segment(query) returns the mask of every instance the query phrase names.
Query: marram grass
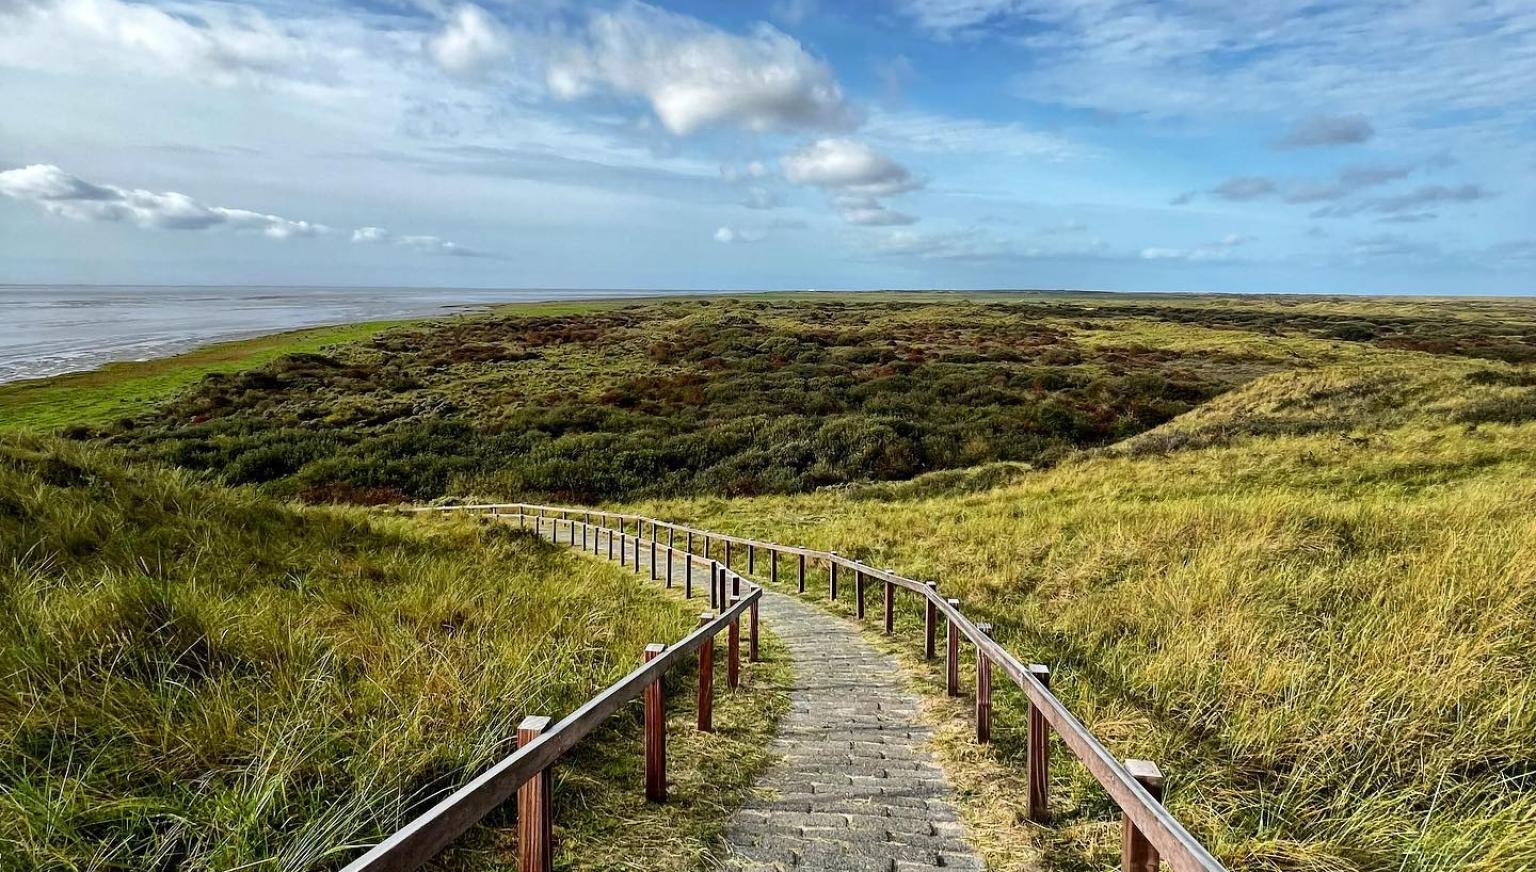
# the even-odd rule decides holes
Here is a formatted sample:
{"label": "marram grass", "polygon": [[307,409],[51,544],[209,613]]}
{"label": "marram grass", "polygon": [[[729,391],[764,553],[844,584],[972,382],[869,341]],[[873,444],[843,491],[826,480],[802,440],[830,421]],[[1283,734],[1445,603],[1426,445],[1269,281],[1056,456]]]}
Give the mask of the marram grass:
{"label": "marram grass", "polygon": [[[339,866],[467,777],[514,748],[516,723],[527,714],[562,715],[636,665],[645,643],[677,639],[696,623],[698,613],[624,570],[486,522],[393,517],[356,510],[297,509],[242,490],[201,485],[184,473],[123,466],[117,455],[31,436],[0,439],[0,870],[321,869]],[[732,764],[690,770],[710,755],[680,756],[676,772],[709,800],[673,844],[699,857],[726,814],[719,799],[751,782],[778,710],[771,694],[738,712],[753,721],[720,741]],[[580,781],[561,792],[562,857],[581,858],[642,837],[592,809],[613,809],[640,786],[614,777]],[[639,758],[639,748],[621,722],[597,741],[623,744],[584,753]]]}
{"label": "marram grass", "polygon": [[[1536,868],[1536,385],[1529,369],[1399,353],[1390,359],[1269,375],[1145,435],[1038,472],[1010,472],[996,488],[945,493],[912,486],[913,498],[874,501],[856,491],[792,497],[647,503],[633,509],[724,531],[828,549],[939,583],[1022,657],[1053,665],[1056,690],[1119,756],[1155,759],[1170,776],[1170,808],[1231,868],[1249,870],[1508,870]],[[1118,833],[1112,806],[1059,745],[1054,761],[1057,824],[1031,833],[1058,869],[1113,866]],[[1023,701],[1005,691],[995,754],[1022,765]]]}

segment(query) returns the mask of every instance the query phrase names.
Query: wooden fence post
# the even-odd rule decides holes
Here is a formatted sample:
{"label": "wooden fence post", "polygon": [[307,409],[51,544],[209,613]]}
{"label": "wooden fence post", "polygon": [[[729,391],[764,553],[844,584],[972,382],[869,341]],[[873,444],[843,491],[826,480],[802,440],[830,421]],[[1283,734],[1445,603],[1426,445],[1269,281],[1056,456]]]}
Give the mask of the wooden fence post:
{"label": "wooden fence post", "polygon": [[711,542],[710,537],[707,533],[703,535],[703,556],[710,559],[711,551]]}
{"label": "wooden fence post", "polygon": [[[552,872],[552,828],[551,779],[550,772],[546,769],[527,780],[517,790],[518,872]],[[518,727],[517,738],[519,747],[526,746],[548,730],[551,722],[550,717],[533,716],[525,717]]]}
{"label": "wooden fence post", "polygon": [[[1157,851],[1127,816],[1122,815],[1122,872],[1159,872],[1160,858]],[[1164,776],[1154,762],[1127,758],[1125,765],[1130,774],[1158,801],[1162,801]]]}
{"label": "wooden fence post", "polygon": [[654,581],[658,578],[658,569],[656,561],[657,553],[657,544],[656,539],[652,538],[649,545],[650,553],[650,579]]}
{"label": "wooden fence post", "polygon": [[733,543],[729,538],[724,541],[724,564],[727,569],[729,569],[731,564],[732,550]]}
{"label": "wooden fence post", "polygon": [[719,578],[720,574],[717,562],[710,560],[710,602],[711,608],[720,611],[724,611],[724,605],[719,598],[720,587]]}
{"label": "wooden fence post", "polygon": [[[697,730],[705,732],[712,732],[712,701],[715,645],[713,636],[707,638],[699,649],[697,708]],[[716,615],[711,611],[705,611],[699,615],[699,626],[705,626],[715,619]]]}
{"label": "wooden fence post", "polygon": [[894,607],[895,585],[888,580],[884,582],[883,595],[883,608],[884,630],[885,635],[891,635],[894,630]]}
{"label": "wooden fence post", "polygon": [[759,649],[759,632],[760,622],[759,599],[754,599],[749,608],[751,620],[749,633],[748,660],[752,663],[760,662]]}
{"label": "wooden fence post", "polygon": [[838,587],[838,573],[837,552],[831,552],[831,556],[829,560],[829,587],[830,599],[834,601],[837,599]]}
{"label": "wooden fence post", "polygon": [[803,553],[798,555],[798,583],[797,588],[799,593],[803,594],[806,589],[806,558]]}
{"label": "wooden fence post", "polygon": [[684,591],[685,595],[685,599],[691,599],[693,592],[693,557],[691,551],[685,559],[685,586]]}
{"label": "wooden fence post", "polygon": [[[978,744],[990,743],[992,693],[990,660],[982,647],[978,644],[977,649],[976,674],[975,709],[977,740]],[[980,623],[976,627],[983,636],[991,636],[992,626],[987,623]]]}
{"label": "wooden fence post", "polygon": [[750,575],[755,574],[755,553],[756,549],[754,544],[748,543],[748,574]]}
{"label": "wooden fence post", "polygon": [[674,548],[669,544],[666,548],[666,568],[665,577],[666,587],[669,589],[673,587],[674,565]]}
{"label": "wooden fence post", "polygon": [[641,551],[640,547],[641,541],[638,521],[637,524],[637,532],[633,539],[634,563],[634,570],[637,574],[641,565]]}
{"label": "wooden fence post", "polygon": [[669,525],[667,528],[668,534],[668,539],[667,543],[669,548],[675,547],[675,534],[676,530],[674,526]]}
{"label": "wooden fence post", "polygon": [[[666,802],[666,716],[664,706],[664,675],[659,675],[644,691],[644,742],[646,798],[654,802]],[[666,646],[659,643],[651,643],[644,650],[644,661],[648,662],[661,655]]]}
{"label": "wooden fence post", "polygon": [[[948,697],[956,697],[960,696],[959,675],[959,661],[960,635],[957,623],[951,618],[947,618],[946,624],[947,658],[946,681],[946,692]],[[946,601],[951,608],[958,608],[959,603],[958,599],[951,598]]]}
{"label": "wooden fence post", "polygon": [[780,554],[775,550],[770,552],[770,581],[772,585],[777,586],[778,582]]}
{"label": "wooden fence post", "polygon": [[936,592],[936,582],[926,582],[927,592],[925,599],[925,637],[924,658],[928,660],[934,659],[936,652],[937,618],[937,609],[935,600]]}
{"label": "wooden fence post", "polygon": [[861,569],[855,568],[855,615],[857,619],[862,620],[865,618],[865,575]]}
{"label": "wooden fence post", "polygon": [[694,546],[692,529],[686,532],[685,543],[685,550],[691,555],[693,554]]}
{"label": "wooden fence post", "polygon": [[[739,686],[740,642],[740,618],[738,614],[730,623],[728,629],[728,647],[727,680],[728,688],[733,691]],[[729,605],[733,607],[739,602],[740,596],[732,596]]]}
{"label": "wooden fence post", "polygon": [[[1032,703],[1030,707],[1028,733],[1028,782],[1029,786],[1028,811],[1030,820],[1043,823],[1049,819],[1049,724],[1040,708]],[[1030,664],[1027,668],[1029,673],[1048,690],[1050,685],[1050,669],[1043,664]]]}
{"label": "wooden fence post", "polygon": [[607,532],[607,541],[608,549],[607,558],[610,560],[614,559],[614,533],[612,529],[608,527]]}

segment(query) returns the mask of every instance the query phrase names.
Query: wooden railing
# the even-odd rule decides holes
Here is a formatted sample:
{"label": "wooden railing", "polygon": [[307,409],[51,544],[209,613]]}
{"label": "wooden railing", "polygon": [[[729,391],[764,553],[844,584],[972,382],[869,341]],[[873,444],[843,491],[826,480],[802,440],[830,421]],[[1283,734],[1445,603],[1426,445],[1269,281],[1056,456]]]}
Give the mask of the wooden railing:
{"label": "wooden railing", "polygon": [[[670,646],[654,643],[645,647],[641,665],[553,725],[548,717],[525,717],[518,730],[519,750],[495,764],[345,867],[345,872],[401,872],[418,868],[517,792],[519,872],[550,872],[553,858],[549,767],[627,703],[644,696],[645,789],[648,800],[662,802],[666,799],[666,727],[662,680],[672,667],[698,652],[697,730],[712,731],[714,638],[723,631],[727,634],[726,684],[733,691],[739,684],[742,615],[749,615],[748,660],[758,660],[761,587],[716,562],[701,556],[689,556],[685,568],[687,597],[692,597],[695,563],[708,570],[711,610],[701,614],[697,628]],[[589,522],[565,522],[572,545],[579,543],[597,553],[622,559],[627,545],[632,546],[637,570],[643,547],[652,549],[652,579],[657,578],[657,542]],[[526,526],[531,521],[540,533],[551,518],[499,510],[495,513]],[[668,587],[673,586],[673,549],[668,548],[666,572]]]}
{"label": "wooden railing", "polygon": [[864,617],[865,584],[870,580],[883,584],[883,627],[887,634],[894,632],[894,601],[898,588],[919,595],[924,605],[924,657],[935,658],[939,618],[944,617],[946,632],[946,690],[949,696],[960,696],[960,645],[963,639],[974,647],[977,659],[976,721],[978,741],[990,741],[992,668],[997,668],[1022,690],[1030,702],[1028,755],[1029,817],[1039,823],[1049,819],[1049,731],[1054,731],[1122,811],[1122,868],[1128,872],[1151,872],[1165,859],[1178,872],[1224,872],[1225,868],[1162,804],[1163,774],[1152,761],[1120,759],[1113,755],[1049,688],[1049,668],[1020,661],[991,637],[989,624],[972,622],[962,611],[959,600],[942,596],[936,583],[918,581],[829,552],[774,543],[693,528],[643,516],[583,508],[526,504],[486,504],[428,508],[420,511],[468,511],[538,519],[534,523],[595,524],[605,529],[616,525],[622,535],[633,522],[637,538],[649,527],[652,544],[664,533],[669,554],[679,550],[693,558],[711,559],[717,550],[722,571],[736,575],[730,567],[734,548],[746,549],[747,575],[756,574],[758,552],[768,553],[770,582],[779,583],[780,557],[794,558],[797,591],[806,592],[807,564],[825,568],[830,599],[838,599],[840,573],[854,574],[856,616]]}

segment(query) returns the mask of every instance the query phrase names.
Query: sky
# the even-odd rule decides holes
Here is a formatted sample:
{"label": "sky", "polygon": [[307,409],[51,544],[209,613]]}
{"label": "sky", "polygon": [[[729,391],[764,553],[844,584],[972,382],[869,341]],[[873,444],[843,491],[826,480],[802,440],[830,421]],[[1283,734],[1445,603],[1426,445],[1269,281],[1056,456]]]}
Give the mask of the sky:
{"label": "sky", "polygon": [[630,288],[1035,288],[1493,294],[1536,292],[1536,4],[1528,0],[1272,0],[1257,4],[1204,0],[766,0],[635,2],[372,0],[0,0],[0,283],[55,283]]}

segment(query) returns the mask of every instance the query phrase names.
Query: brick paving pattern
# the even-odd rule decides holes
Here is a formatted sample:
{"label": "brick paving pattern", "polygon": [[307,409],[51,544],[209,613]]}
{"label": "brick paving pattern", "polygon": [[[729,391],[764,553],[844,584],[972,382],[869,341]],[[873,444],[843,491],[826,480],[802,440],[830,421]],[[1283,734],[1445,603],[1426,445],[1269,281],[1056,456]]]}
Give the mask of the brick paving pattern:
{"label": "brick paving pattern", "polygon": [[[931,733],[919,722],[917,698],[901,686],[899,663],[867,643],[851,623],[794,598],[766,590],[760,608],[766,625],[788,648],[795,674],[789,694],[791,704],[773,748],[780,758],[757,784],[762,798],[751,801],[733,816],[726,835],[727,869],[749,872],[903,872],[936,869],[981,870],[985,868],[966,840],[964,828],[948,798],[952,790],[927,747]],[[707,597],[707,570],[694,567],[695,593]],[[652,576],[649,547],[641,548],[640,572]],[[626,547],[627,566],[635,567],[634,552]],[[674,578],[682,579],[683,563],[674,565]],[[653,574],[665,576],[664,566]]]}

